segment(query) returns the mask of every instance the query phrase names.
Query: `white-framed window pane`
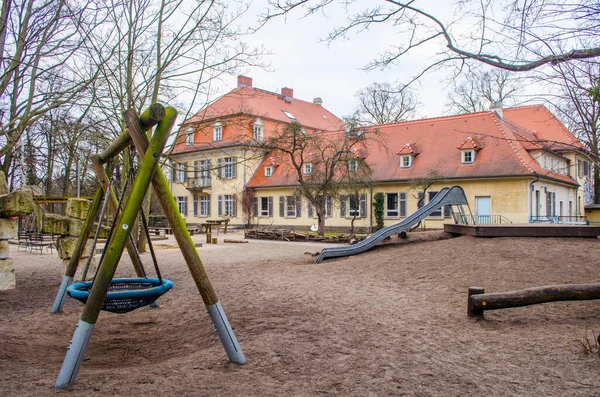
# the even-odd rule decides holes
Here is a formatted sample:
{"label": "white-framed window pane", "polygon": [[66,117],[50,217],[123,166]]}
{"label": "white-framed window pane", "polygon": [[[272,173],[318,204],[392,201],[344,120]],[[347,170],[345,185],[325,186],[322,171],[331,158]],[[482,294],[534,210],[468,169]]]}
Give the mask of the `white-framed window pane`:
{"label": "white-framed window pane", "polygon": [[306,175],[308,175],[312,173],[312,163],[306,163],[304,164],[303,173]]}
{"label": "white-framed window pane", "polygon": [[232,216],[233,214],[233,204],[234,206],[233,196],[231,195],[224,195],[224,214],[227,215]]}
{"label": "white-framed window pane", "polygon": [[406,194],[405,192],[401,192],[399,196],[399,207],[400,217],[406,217],[406,203],[407,201]]}
{"label": "white-framed window pane", "polygon": [[228,157],[224,158],[224,178],[232,178],[233,176],[233,157]]}
{"label": "white-framed window pane", "polygon": [[269,204],[268,197],[261,197],[260,200],[260,216],[269,216]]}
{"label": "white-framed window pane", "polygon": [[348,164],[349,170],[349,172],[357,172],[358,168],[358,160],[350,160]]}
{"label": "white-framed window pane", "polygon": [[274,167],[272,166],[266,166],[265,169],[265,177],[271,177],[273,175],[273,171]]}
{"label": "white-framed window pane", "polygon": [[296,201],[294,196],[286,196],[286,217],[295,217],[296,215]]}
{"label": "white-framed window pane", "polygon": [[181,182],[185,182],[187,164],[181,163],[178,166],[178,181]]}
{"label": "white-framed window pane", "polygon": [[389,217],[398,217],[399,213],[399,207],[398,194],[396,193],[387,193],[386,196],[386,216]]}
{"label": "white-framed window pane", "polygon": [[215,126],[213,129],[213,139],[214,141],[218,141],[222,140],[222,126]]}
{"label": "white-framed window pane", "polygon": [[208,216],[209,210],[210,201],[209,200],[209,196],[200,196],[200,202],[199,215],[204,217]]}
{"label": "white-framed window pane", "polygon": [[412,159],[413,158],[409,155],[404,155],[402,156],[401,157],[401,167],[403,168],[407,168],[411,167]]}

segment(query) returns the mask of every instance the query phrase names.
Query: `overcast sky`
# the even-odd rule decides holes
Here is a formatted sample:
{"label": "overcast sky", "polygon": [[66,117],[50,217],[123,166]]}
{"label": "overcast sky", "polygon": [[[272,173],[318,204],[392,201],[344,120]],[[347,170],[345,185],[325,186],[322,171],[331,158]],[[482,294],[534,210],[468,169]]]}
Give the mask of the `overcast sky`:
{"label": "overcast sky", "polygon": [[[293,88],[295,98],[312,101],[314,97],[322,97],[323,106],[340,117],[352,114],[357,104],[355,94],[358,90],[375,82],[407,82],[427,64],[440,46],[432,45],[421,48],[407,56],[403,57],[401,65],[395,65],[383,70],[366,71],[361,68],[395,42],[395,32],[392,27],[381,24],[374,26],[372,30],[350,35],[347,40],[338,40],[329,45],[322,41],[334,26],[340,26],[346,18],[346,10],[336,5],[326,7],[324,14],[302,18],[302,12],[295,12],[287,16],[272,20],[256,33],[244,40],[252,45],[263,45],[274,53],[264,58],[271,65],[268,71],[257,68],[247,69],[245,74],[253,78],[253,86],[277,92],[283,87]],[[446,101],[443,79],[446,73],[438,72],[428,74],[422,78],[416,88],[423,104],[418,111],[420,117],[433,117],[442,115]],[[254,1],[244,20],[255,21],[266,6],[266,1]],[[435,4],[436,12],[451,17],[451,7],[446,4]],[[224,93],[236,86],[236,76],[232,76],[225,81]]]}

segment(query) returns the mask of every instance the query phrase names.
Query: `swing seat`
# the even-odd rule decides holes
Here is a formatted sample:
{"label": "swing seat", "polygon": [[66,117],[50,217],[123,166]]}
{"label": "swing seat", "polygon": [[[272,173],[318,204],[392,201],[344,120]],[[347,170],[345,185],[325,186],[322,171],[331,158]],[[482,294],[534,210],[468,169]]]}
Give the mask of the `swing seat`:
{"label": "swing seat", "polygon": [[[103,310],[115,313],[125,313],[150,304],[157,300],[163,294],[172,289],[174,285],[172,281],[165,279],[160,282],[158,278],[117,278],[112,280],[107,294],[102,307]],[[90,294],[93,281],[72,284],[67,290],[69,296],[80,301],[85,304]]]}

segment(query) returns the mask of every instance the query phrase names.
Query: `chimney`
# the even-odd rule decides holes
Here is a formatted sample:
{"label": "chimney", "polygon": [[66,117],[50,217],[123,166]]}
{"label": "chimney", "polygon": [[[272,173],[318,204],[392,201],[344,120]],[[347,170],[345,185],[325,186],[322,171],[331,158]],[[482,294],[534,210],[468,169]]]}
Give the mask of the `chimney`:
{"label": "chimney", "polygon": [[313,99],[313,103],[319,106],[322,106],[323,101],[321,97],[316,97]]}
{"label": "chimney", "polygon": [[284,86],[281,90],[281,94],[287,99],[292,99],[293,97],[293,89],[285,87]]}
{"label": "chimney", "polygon": [[246,76],[238,75],[237,81],[238,85],[238,87],[252,87],[252,78]]}
{"label": "chimney", "polygon": [[501,101],[497,101],[495,102],[491,102],[490,105],[489,110],[490,112],[494,112],[498,115],[500,119],[503,119],[503,106]]}

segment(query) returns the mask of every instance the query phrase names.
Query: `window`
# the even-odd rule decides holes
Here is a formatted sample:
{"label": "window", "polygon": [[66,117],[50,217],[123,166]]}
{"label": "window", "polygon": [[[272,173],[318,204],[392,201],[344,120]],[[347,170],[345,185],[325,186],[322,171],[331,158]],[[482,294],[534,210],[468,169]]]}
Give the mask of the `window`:
{"label": "window", "polygon": [[234,196],[232,195],[224,195],[224,210],[223,212],[224,216],[235,216],[236,211],[235,210],[235,203]]}
{"label": "window", "polygon": [[272,166],[265,166],[265,177],[270,177],[272,176],[274,171],[274,167]]}
{"label": "window", "polygon": [[400,156],[400,167],[403,168],[410,168],[412,164],[412,156],[410,155],[404,155]]}
{"label": "window", "polygon": [[261,217],[267,217],[272,216],[272,212],[271,208],[272,202],[272,197],[263,197],[259,198],[259,205],[260,203],[259,213]]}
{"label": "window", "polygon": [[[366,217],[366,194],[354,194],[348,196],[348,212],[347,210],[348,217],[362,217],[360,218]],[[340,196],[341,216],[344,217],[346,213],[345,209],[346,205],[346,196]]]}
{"label": "window", "polygon": [[190,146],[193,144],[194,138],[194,131],[193,127],[188,127],[188,129],[186,131],[186,146]]}
{"label": "window", "polygon": [[188,213],[188,206],[187,208],[188,201],[188,197],[179,196],[177,199],[178,208],[180,213],[183,217],[187,217]]}
{"label": "window", "polygon": [[398,193],[387,193],[386,196],[386,211],[385,216],[388,217],[398,217],[399,215],[399,208]]}
{"label": "window", "polygon": [[578,172],[580,177],[589,177],[590,175],[590,166],[588,161],[584,160],[579,160],[578,165],[579,163],[579,170]]}
{"label": "window", "polygon": [[470,164],[474,163],[475,159],[475,151],[473,150],[463,150],[461,154],[462,154],[462,159],[461,159],[463,164]]}
{"label": "window", "polygon": [[253,126],[253,136],[255,140],[259,141],[263,141],[264,137],[264,124],[261,120],[260,118],[257,118]]}
{"label": "window", "polygon": [[199,196],[195,195],[193,197],[193,215],[194,217],[198,217],[198,197]]}
{"label": "window", "polygon": [[[442,217],[442,212],[441,208],[433,212],[431,212],[429,216],[432,217]],[[430,191],[429,193],[428,191],[428,197],[430,203],[437,194],[439,192],[435,191]]]}
{"label": "window", "polygon": [[208,195],[203,195],[199,197],[199,216],[203,217],[207,217],[210,216],[210,196]]}
{"label": "window", "polygon": [[303,127],[300,129],[300,133],[304,135],[308,134],[307,133],[306,129]]}
{"label": "window", "polygon": [[219,122],[218,122],[213,125],[213,141],[218,141],[222,140],[222,124]]}
{"label": "window", "polygon": [[281,111],[288,117],[288,118],[292,120],[296,120],[295,116],[289,112],[284,110]]}
{"label": "window", "polygon": [[223,178],[228,179],[236,178],[235,177],[235,161],[236,161],[235,157],[225,157],[223,160],[224,164],[223,171]]}
{"label": "window", "polygon": [[294,196],[286,196],[286,209],[285,216],[288,217],[295,217],[296,215],[296,200]]}
{"label": "window", "polygon": [[197,173],[197,185],[203,187],[207,187],[211,186],[210,164],[210,160],[200,160],[198,163],[199,165]]}
{"label": "window", "polygon": [[313,167],[312,163],[305,163],[303,166],[303,174],[306,175],[310,175],[312,172]]}
{"label": "window", "polygon": [[349,160],[348,163],[348,171],[351,172],[357,172],[358,170],[359,164],[359,160]]}
{"label": "window", "polygon": [[178,166],[178,171],[177,175],[178,175],[177,181],[180,182],[185,182],[187,178],[187,163],[180,163]]}

